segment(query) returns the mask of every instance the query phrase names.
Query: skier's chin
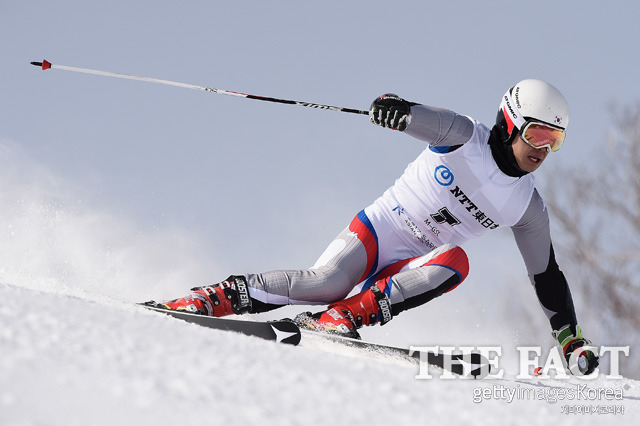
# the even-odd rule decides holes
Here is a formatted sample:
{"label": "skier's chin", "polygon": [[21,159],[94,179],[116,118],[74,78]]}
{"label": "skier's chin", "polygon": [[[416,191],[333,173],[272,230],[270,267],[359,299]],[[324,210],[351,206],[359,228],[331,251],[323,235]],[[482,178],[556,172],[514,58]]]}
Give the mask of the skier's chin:
{"label": "skier's chin", "polygon": [[530,173],[535,171],[541,166],[545,159],[546,158],[536,155],[523,155],[520,157],[515,157],[519,167],[523,170]]}

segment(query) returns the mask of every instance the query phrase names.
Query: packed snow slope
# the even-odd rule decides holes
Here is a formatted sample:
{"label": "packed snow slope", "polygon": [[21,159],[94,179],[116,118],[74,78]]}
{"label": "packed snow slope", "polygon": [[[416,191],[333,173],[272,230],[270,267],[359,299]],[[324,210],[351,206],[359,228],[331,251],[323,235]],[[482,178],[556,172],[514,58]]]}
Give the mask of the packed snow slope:
{"label": "packed snow slope", "polygon": [[[441,380],[436,369],[431,380],[417,380],[418,366],[392,360],[347,356],[316,347],[292,347],[237,334],[209,329],[178,321],[133,305],[87,294],[71,295],[65,290],[45,291],[0,283],[0,425],[62,425],[165,424],[304,425],[327,424],[369,425],[462,424],[484,425],[583,424],[628,424],[639,412],[640,384],[630,379],[607,381],[600,377],[588,387],[621,389],[624,400],[581,400],[549,402],[535,398],[514,398],[511,402],[496,397],[473,402],[478,388],[511,389],[573,387],[574,383],[502,380]],[[601,409],[606,406],[624,407],[624,414],[564,414],[567,405]]]}
{"label": "packed snow slope", "polygon": [[[134,302],[180,296],[190,287],[223,277],[229,265],[215,265],[220,257],[203,248],[200,240],[177,224],[158,227],[130,219],[126,212],[106,210],[92,203],[101,194],[58,176],[24,154],[17,144],[0,140],[0,383],[0,426],[57,425],[172,425],[190,423],[221,425],[392,425],[471,424],[475,425],[596,424],[628,424],[639,412],[640,385],[632,379],[606,380],[604,376],[588,383],[590,389],[613,389],[624,395],[622,400],[555,400],[543,397],[584,384],[578,381],[514,381],[510,355],[501,363],[509,373],[503,380],[442,380],[436,370],[431,380],[418,380],[419,366],[393,360],[344,353],[329,346],[292,347],[184,323],[136,306]],[[526,344],[553,345],[545,319],[538,310],[528,315],[525,304],[517,304],[517,286],[505,287],[510,281],[482,280],[483,269],[504,267],[500,264],[485,264],[454,297],[434,299],[427,307],[407,312],[384,327],[371,327],[361,332],[366,339],[394,345],[502,345],[505,352]],[[624,409],[624,414],[563,414],[567,407],[594,410]],[[540,390],[541,395],[504,399],[505,391]],[[276,316],[290,316],[308,307],[289,307],[270,313]],[[495,311],[498,306],[507,307],[519,315]],[[487,390],[490,396],[476,399]]]}

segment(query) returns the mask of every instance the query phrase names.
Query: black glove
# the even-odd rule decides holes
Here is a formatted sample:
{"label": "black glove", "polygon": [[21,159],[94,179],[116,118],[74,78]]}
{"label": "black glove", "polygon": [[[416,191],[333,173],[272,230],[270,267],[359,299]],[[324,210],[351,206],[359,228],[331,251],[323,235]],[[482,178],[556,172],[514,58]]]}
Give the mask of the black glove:
{"label": "black glove", "polygon": [[583,350],[577,357],[573,354],[583,347],[590,346],[591,342],[583,338],[581,328],[575,325],[575,333],[568,324],[560,330],[553,332],[553,336],[557,339],[561,346],[569,368],[573,375],[578,373],[585,375],[591,374],[599,364],[599,356],[590,349]]}
{"label": "black glove", "polygon": [[372,123],[395,130],[404,131],[407,126],[412,103],[408,102],[394,94],[385,94],[375,99],[371,104],[369,116]]}

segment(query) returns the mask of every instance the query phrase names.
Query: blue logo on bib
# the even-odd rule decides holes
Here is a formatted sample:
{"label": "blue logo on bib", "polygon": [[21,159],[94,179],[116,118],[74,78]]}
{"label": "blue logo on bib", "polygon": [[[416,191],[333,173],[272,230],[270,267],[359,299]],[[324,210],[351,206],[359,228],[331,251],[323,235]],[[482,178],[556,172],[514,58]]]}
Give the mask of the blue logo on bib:
{"label": "blue logo on bib", "polygon": [[448,186],[452,184],[454,180],[454,176],[450,169],[443,165],[439,165],[441,166],[436,167],[434,175],[435,180],[442,186]]}

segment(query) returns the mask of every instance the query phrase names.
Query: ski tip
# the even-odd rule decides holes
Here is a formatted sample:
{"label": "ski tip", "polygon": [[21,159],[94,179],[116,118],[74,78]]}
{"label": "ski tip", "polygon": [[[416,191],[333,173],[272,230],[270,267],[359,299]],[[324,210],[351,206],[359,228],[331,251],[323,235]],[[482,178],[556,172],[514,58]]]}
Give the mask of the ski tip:
{"label": "ski tip", "polygon": [[43,62],[31,62],[32,65],[40,67],[44,70],[50,69],[52,64],[49,61],[45,60],[41,61]]}

